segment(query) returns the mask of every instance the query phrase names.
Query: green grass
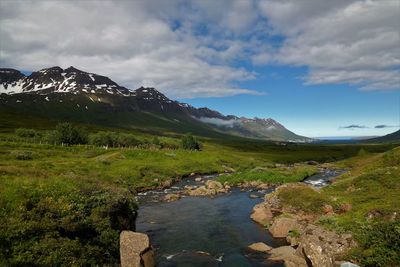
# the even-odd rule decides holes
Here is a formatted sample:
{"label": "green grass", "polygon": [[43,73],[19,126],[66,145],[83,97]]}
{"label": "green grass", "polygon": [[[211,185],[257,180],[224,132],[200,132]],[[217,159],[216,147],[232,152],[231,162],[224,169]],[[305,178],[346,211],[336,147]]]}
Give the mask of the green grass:
{"label": "green grass", "polygon": [[[334,184],[319,191],[316,191],[301,185],[280,190],[278,195],[282,203],[300,210],[320,216],[317,222],[327,228],[340,232],[351,232],[359,245],[349,253],[348,257],[358,262],[363,266],[400,266],[400,257],[398,252],[400,248],[400,219],[399,215],[400,211],[400,147],[384,153],[374,154],[364,152],[355,157],[339,162],[334,166],[351,168],[351,170],[337,179]],[[336,214],[328,216],[323,214],[322,206],[326,204],[332,205]],[[351,205],[351,209],[347,211],[340,209],[343,204]]]}
{"label": "green grass", "polygon": [[241,172],[237,172],[232,174],[221,176],[217,179],[222,183],[227,182],[232,185],[236,185],[240,183],[254,181],[258,181],[264,183],[284,183],[297,182],[301,181],[310,176],[318,172],[316,166],[297,166],[295,167],[281,167],[277,168],[273,167],[257,168]]}
{"label": "green grass", "polygon": [[[213,138],[198,137],[202,144],[202,151],[190,151],[178,149],[158,149],[153,147],[122,149],[115,148],[107,149],[87,145],[65,147],[41,144],[36,139],[16,137],[11,127],[35,127],[11,123],[10,128],[3,130],[0,136],[0,266],[101,265],[115,265],[118,261],[118,234],[121,229],[133,229],[137,209],[134,197],[136,191],[160,186],[194,173],[208,173],[223,172],[234,169],[237,173],[220,178],[233,184],[243,181],[259,180],[270,183],[278,183],[298,181],[315,172],[315,167],[302,164],[294,168],[279,167],[275,169],[275,163],[290,163],[311,160],[326,161],[358,155],[361,148],[368,156],[390,149],[391,145],[351,145],[347,146],[331,145],[277,145],[273,143],[234,137],[224,138]],[[94,132],[102,130],[131,133],[140,141],[151,140],[157,135],[162,143],[180,144],[180,136],[175,133],[164,133],[160,136],[152,132],[114,128],[85,124],[79,124],[90,132]],[[55,124],[49,123],[38,130],[51,129]],[[396,161],[396,157],[388,156],[387,161]]]}

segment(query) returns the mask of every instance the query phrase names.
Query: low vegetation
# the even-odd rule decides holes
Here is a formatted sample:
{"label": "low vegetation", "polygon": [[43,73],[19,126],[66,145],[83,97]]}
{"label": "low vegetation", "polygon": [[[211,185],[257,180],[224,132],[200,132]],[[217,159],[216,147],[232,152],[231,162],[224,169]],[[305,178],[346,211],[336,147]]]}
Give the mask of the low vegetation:
{"label": "low vegetation", "polygon": [[193,135],[189,134],[187,134],[181,138],[182,147],[183,149],[192,150],[200,150],[200,144]]}
{"label": "low vegetation", "polygon": [[[279,183],[299,181],[315,172],[315,167],[303,163],[309,160],[328,161],[356,156],[362,148],[365,152],[363,158],[374,157],[380,152],[390,149],[391,145],[327,145],[323,146],[311,145],[278,144],[244,139],[208,139],[199,137],[152,134],[81,125],[61,124],[52,124],[42,129],[22,129],[0,133],[0,266],[6,266],[115,265],[118,261],[118,234],[121,229],[133,229],[137,206],[134,196],[136,192],[148,188],[163,187],[192,173],[236,172],[220,178],[233,184],[245,181],[258,180],[270,183]],[[377,206],[385,216],[390,213],[397,197],[387,194],[385,200],[393,199]],[[392,166],[387,171],[397,171],[398,155],[387,153],[381,159]],[[364,206],[361,196],[342,200]],[[345,213],[338,223],[344,228],[347,217]],[[385,182],[370,178],[370,186]],[[347,160],[341,164],[358,164],[357,161]],[[338,192],[347,186],[338,184]],[[287,167],[294,162],[303,162],[295,166]],[[398,186],[388,182],[392,190]],[[355,252],[354,257],[363,257]],[[373,236],[364,239],[370,240]]]}
{"label": "low vegetation", "polygon": [[318,172],[315,166],[302,165],[298,166],[280,167],[276,167],[272,165],[274,167],[258,167],[253,169],[235,173],[228,175],[221,176],[217,179],[222,183],[227,182],[232,185],[236,185],[241,183],[253,181],[259,181],[263,183],[272,183],[277,184],[282,183],[297,182],[301,181],[310,176]]}
{"label": "low vegetation", "polygon": [[[351,232],[359,245],[349,253],[348,257],[358,262],[363,266],[396,266],[400,265],[400,215],[400,148],[396,148],[390,151],[380,154],[372,154],[364,151],[357,156],[335,164],[338,167],[352,169],[338,179],[334,184],[319,191],[303,186],[293,187],[281,190],[278,195],[282,203],[303,211],[319,215],[318,223],[329,229],[341,232]],[[324,215],[323,205],[331,205],[335,214],[329,215]]]}

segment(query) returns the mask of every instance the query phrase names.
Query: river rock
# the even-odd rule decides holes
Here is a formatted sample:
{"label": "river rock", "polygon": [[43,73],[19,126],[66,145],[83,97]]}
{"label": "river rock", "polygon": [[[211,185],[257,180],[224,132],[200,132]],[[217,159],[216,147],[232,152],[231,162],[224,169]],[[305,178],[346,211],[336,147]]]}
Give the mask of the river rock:
{"label": "river rock", "polygon": [[270,223],[273,217],[273,215],[268,205],[264,203],[261,203],[254,206],[253,211],[250,217],[251,217],[251,219],[258,223],[262,225],[266,225]]}
{"label": "river rock", "polygon": [[274,220],[272,224],[269,228],[269,230],[271,234],[274,238],[285,238],[291,230],[299,230],[300,226],[297,221],[296,219],[283,217],[279,217]]}
{"label": "river rock", "polygon": [[212,189],[217,190],[223,189],[223,185],[219,182],[218,181],[208,180],[205,184],[208,189]]}
{"label": "river rock", "polygon": [[120,251],[121,267],[153,267],[155,266],[153,253],[148,236],[146,234],[129,231],[122,231],[120,235]]}
{"label": "river rock", "polygon": [[306,260],[302,257],[295,254],[296,250],[290,246],[284,246],[276,248],[275,248],[269,251],[270,255],[268,259],[274,261],[284,261],[285,266],[288,267],[306,267],[308,266]]}
{"label": "river rock", "polygon": [[312,266],[319,267],[331,267],[335,266],[335,261],[343,256],[351,247],[355,245],[351,235],[348,234],[340,235],[336,233],[311,224],[309,224],[304,230],[300,238],[299,246],[296,251],[296,255],[306,257],[308,261],[312,263]]}
{"label": "river rock", "polygon": [[205,183],[205,185],[191,190],[189,189],[187,190],[187,194],[191,196],[202,196],[215,195],[219,193],[226,193],[228,192],[228,188],[225,188],[220,182],[211,180],[207,180]]}
{"label": "river rock", "polygon": [[202,196],[211,195],[211,193],[215,194],[216,193],[213,189],[212,191],[207,189],[205,186],[201,186],[199,187],[194,189],[190,189],[187,191],[188,195],[193,196]]}
{"label": "river rock", "polygon": [[259,196],[255,194],[251,194],[250,193],[249,198],[254,199],[258,198]]}
{"label": "river rock", "polygon": [[153,250],[149,250],[147,251],[141,255],[142,266],[145,267],[154,267],[155,265],[154,252]]}
{"label": "river rock", "polygon": [[170,187],[172,185],[172,181],[171,180],[167,180],[162,183],[162,187],[166,188],[164,187]]}
{"label": "river rock", "polygon": [[198,177],[194,179],[196,180],[194,181],[198,182],[202,181],[202,178],[200,177]]}
{"label": "river rock", "polygon": [[269,246],[262,242],[256,242],[258,243],[254,243],[247,247],[255,251],[264,252],[264,253],[269,251],[273,248]]}
{"label": "river rock", "polygon": [[167,194],[166,196],[165,194],[164,200],[168,202],[172,202],[180,199],[182,197],[178,194]]}

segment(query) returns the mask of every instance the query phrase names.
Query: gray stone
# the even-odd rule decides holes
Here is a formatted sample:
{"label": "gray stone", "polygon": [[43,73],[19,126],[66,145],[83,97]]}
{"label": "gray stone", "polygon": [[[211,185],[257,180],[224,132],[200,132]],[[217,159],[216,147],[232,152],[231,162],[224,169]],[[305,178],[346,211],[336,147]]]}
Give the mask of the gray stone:
{"label": "gray stone", "polygon": [[273,248],[269,246],[264,243],[260,242],[256,243],[254,243],[249,246],[248,247],[253,250],[261,252],[265,252],[264,253],[269,251]]}
{"label": "gray stone", "polygon": [[120,251],[121,267],[154,267],[154,261],[153,254],[148,236],[146,234],[129,231],[122,231],[120,235]]}
{"label": "gray stone", "polygon": [[290,230],[299,230],[300,227],[296,219],[283,217],[280,217],[275,219],[269,230],[272,236],[276,238],[286,238]]}

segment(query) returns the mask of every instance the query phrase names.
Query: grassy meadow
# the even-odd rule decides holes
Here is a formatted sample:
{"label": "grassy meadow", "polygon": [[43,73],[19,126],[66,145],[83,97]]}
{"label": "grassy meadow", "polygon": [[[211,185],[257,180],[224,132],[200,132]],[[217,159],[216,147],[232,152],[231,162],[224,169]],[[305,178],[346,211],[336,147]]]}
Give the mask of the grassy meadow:
{"label": "grassy meadow", "polygon": [[[303,163],[309,160],[324,162],[344,159],[343,164],[359,164],[350,158],[358,155],[379,156],[382,152],[392,149],[394,145],[304,145],[273,143],[234,137],[218,139],[200,137],[201,151],[182,149],[179,135],[165,134],[156,135],[143,132],[104,128],[83,125],[90,134],[100,131],[112,131],[133,134],[139,145],[124,147],[104,147],[87,144],[71,146],[48,144],[35,137],[17,137],[13,127],[1,129],[0,139],[0,266],[53,266],[67,265],[72,266],[113,265],[119,262],[118,245],[119,232],[124,229],[134,230],[137,207],[135,196],[136,192],[143,189],[165,186],[192,173],[210,173],[235,172],[231,175],[222,177],[223,181],[233,184],[245,181],[258,180],[271,183],[279,183],[299,181],[316,171],[315,167]],[[39,128],[39,132],[48,130],[55,126],[51,124]],[[346,187],[347,183],[341,187],[335,186],[335,190]],[[289,164],[303,162],[289,168]],[[362,206],[362,198],[351,201],[359,201]],[[371,178],[371,183],[380,183]],[[396,169],[389,169],[385,171],[399,171]]]}
{"label": "grassy meadow", "polygon": [[[305,212],[317,215],[319,224],[327,228],[340,232],[351,232],[358,243],[358,247],[349,252],[348,258],[356,261],[362,266],[398,266],[400,262],[400,218],[400,146],[384,153],[370,153],[363,151],[356,156],[333,164],[333,166],[351,170],[338,177],[334,184],[317,191],[303,185],[284,189],[279,192],[279,197],[284,204]],[[335,213],[331,215],[324,215],[323,205],[331,205]]]}

